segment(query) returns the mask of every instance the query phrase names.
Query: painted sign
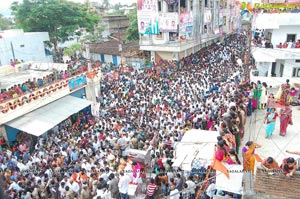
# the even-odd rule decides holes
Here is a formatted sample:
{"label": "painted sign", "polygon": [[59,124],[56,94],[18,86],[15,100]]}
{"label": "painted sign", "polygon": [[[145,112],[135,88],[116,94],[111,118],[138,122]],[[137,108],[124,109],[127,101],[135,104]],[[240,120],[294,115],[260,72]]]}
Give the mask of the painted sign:
{"label": "painted sign", "polygon": [[158,8],[157,0],[138,0],[137,3],[137,9],[138,11],[151,12],[157,12],[157,6]]}
{"label": "painted sign", "polygon": [[155,34],[159,34],[159,27],[157,10],[158,3],[157,5],[157,0],[138,0],[137,5],[138,28],[140,34],[149,34],[147,35]]}
{"label": "painted sign", "polygon": [[162,13],[160,14],[159,15],[159,26],[160,32],[178,32],[177,28],[178,24],[178,14],[176,13]]}

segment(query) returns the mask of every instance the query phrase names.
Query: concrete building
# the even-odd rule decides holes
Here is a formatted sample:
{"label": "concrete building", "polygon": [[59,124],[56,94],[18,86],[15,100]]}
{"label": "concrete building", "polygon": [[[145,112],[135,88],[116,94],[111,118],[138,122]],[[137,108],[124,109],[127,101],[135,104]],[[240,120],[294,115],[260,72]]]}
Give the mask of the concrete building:
{"label": "concrete building", "polygon": [[178,60],[197,51],[202,47],[219,38],[223,35],[237,29],[237,24],[235,27],[233,24],[238,22],[238,7],[234,5],[234,1],[204,0],[161,0],[147,1],[139,0],[137,4],[138,27],[140,36],[140,50],[151,51],[151,61],[158,62],[160,58],[171,60]]}
{"label": "concrete building", "polygon": [[49,37],[48,32],[29,32],[27,33],[20,29],[13,30],[7,30],[0,32],[0,66],[10,64],[10,59],[17,59],[20,61],[22,60],[26,62],[27,61],[52,62],[52,55],[47,55],[45,50],[45,46],[44,42],[49,41]]}
{"label": "concrete building", "polygon": [[125,15],[107,15],[102,17],[102,24],[100,24],[104,27],[104,31],[102,33],[102,37],[110,39],[109,36],[115,33],[116,35],[120,32],[124,32],[128,27],[129,23],[129,20],[127,16]]}
{"label": "concrete building", "polygon": [[[252,48],[252,55],[255,61],[256,69],[251,75],[253,79],[259,79],[262,81],[266,81],[269,85],[278,86],[283,83],[284,83],[286,79],[290,79],[291,83],[300,83],[300,48],[292,47],[292,43],[300,40],[300,18],[299,13],[283,13],[277,14],[275,13],[271,14],[266,13],[262,14],[258,14],[255,19],[253,25],[253,30],[259,29],[263,29],[263,36],[262,40],[268,41],[273,44],[273,48],[263,48],[267,46],[263,44],[256,45],[256,47]],[[286,47],[279,46],[280,42],[282,44],[286,43]]]}

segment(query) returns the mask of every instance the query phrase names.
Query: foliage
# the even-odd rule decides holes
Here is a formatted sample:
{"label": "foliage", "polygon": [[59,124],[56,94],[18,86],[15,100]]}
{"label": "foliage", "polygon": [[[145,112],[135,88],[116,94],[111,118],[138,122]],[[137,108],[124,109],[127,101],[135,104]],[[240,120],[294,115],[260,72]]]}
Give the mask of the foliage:
{"label": "foliage", "polygon": [[10,22],[7,18],[3,17],[4,16],[0,14],[0,30],[5,30],[10,29],[12,25],[11,20]]}
{"label": "foliage", "polygon": [[69,55],[67,56],[72,56],[76,55],[76,53],[77,51],[82,52],[82,47],[80,43],[73,43],[75,44],[71,44],[70,47],[64,49],[64,54]]}
{"label": "foliage", "polygon": [[109,0],[103,0],[102,2],[102,6],[106,9],[110,9],[111,7],[111,3],[110,5]]}
{"label": "foliage", "polygon": [[128,15],[129,21],[129,27],[127,28],[126,35],[126,42],[137,41],[139,40],[138,24],[137,19],[137,11],[138,10],[134,9],[133,10],[132,9]]}
{"label": "foliage", "polygon": [[65,0],[37,0],[33,1],[29,0],[23,0],[22,3],[15,2],[11,5],[11,9],[16,21],[17,25],[27,32],[49,32],[50,40],[53,45],[56,52],[57,52],[57,43],[66,41],[75,35],[80,35],[81,33],[80,29],[84,29],[88,31],[93,31],[95,26],[100,20],[96,12],[88,9],[88,4],[80,4]]}

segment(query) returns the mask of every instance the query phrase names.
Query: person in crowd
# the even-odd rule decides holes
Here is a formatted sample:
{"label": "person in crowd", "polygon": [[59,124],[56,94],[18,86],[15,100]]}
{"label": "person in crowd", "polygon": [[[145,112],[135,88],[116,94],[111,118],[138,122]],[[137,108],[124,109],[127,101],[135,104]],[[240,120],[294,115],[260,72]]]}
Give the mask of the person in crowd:
{"label": "person in crowd", "polygon": [[147,195],[149,199],[154,199],[155,197],[156,192],[158,188],[156,184],[155,185],[155,181],[152,177],[150,181],[150,182],[147,187]]}
{"label": "person in crowd", "polygon": [[209,183],[208,187],[205,192],[204,195],[206,199],[212,199],[216,193],[217,190],[216,189],[215,181],[213,180],[212,179]]}
{"label": "person in crowd", "polygon": [[178,189],[177,190],[176,186],[171,186],[171,190],[169,195],[170,199],[180,199],[180,195]]}
{"label": "person in crowd", "polygon": [[269,157],[264,160],[263,161],[261,164],[262,167],[267,170],[278,170],[279,168],[279,166],[275,159],[271,157]]}
{"label": "person in crowd", "polygon": [[241,163],[238,157],[238,156],[237,152],[233,149],[230,149],[228,153],[229,155],[227,161],[228,164],[236,164],[240,165]]}
{"label": "person in crowd", "polygon": [[262,84],[261,91],[261,93],[259,101],[260,105],[259,104],[260,109],[265,109],[266,107],[268,98],[267,97],[267,85],[264,81]]}
{"label": "person in crowd", "polygon": [[242,149],[243,163],[244,171],[251,171],[253,175],[254,173],[255,159],[254,155],[255,153],[255,149],[260,147],[262,146],[252,141],[248,141]]}
{"label": "person in crowd", "polygon": [[129,198],[128,193],[129,188],[129,184],[131,181],[130,177],[129,176],[124,174],[124,171],[120,171],[120,179],[118,183],[119,192],[120,192],[121,199],[127,199]]}
{"label": "person in crowd", "polygon": [[296,96],[297,91],[293,86],[290,91],[289,96],[290,96],[288,102],[290,103],[288,104],[293,104],[294,100],[295,95]]}
{"label": "person in crowd", "polygon": [[287,132],[287,129],[288,125],[293,125],[292,115],[292,111],[289,105],[290,104],[286,104],[284,109],[281,109],[279,116],[280,116],[280,136],[285,136]]}
{"label": "person in crowd", "polygon": [[271,111],[267,113],[265,117],[266,129],[266,138],[270,138],[272,135],[275,129],[276,122],[277,116],[278,118],[278,113],[277,113],[275,108],[271,108]]}
{"label": "person in crowd", "polygon": [[283,160],[281,166],[280,164],[280,169],[282,169],[283,170],[285,175],[288,177],[292,177],[296,170],[297,163],[296,162],[294,158],[290,157],[288,158],[287,158]]}
{"label": "person in crowd", "polygon": [[284,105],[288,103],[288,98],[289,100],[288,96],[290,92],[291,85],[289,83],[289,79],[287,79],[285,84],[282,84],[279,89],[277,93],[276,98],[281,105]]}
{"label": "person in crowd", "polygon": [[271,109],[275,108],[275,99],[273,94],[270,94],[267,101],[267,112],[271,112]]}

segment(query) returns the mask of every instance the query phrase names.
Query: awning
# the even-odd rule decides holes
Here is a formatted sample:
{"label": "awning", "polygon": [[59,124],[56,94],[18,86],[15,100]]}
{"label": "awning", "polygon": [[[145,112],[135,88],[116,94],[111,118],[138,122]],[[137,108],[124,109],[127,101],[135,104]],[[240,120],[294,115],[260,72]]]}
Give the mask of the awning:
{"label": "awning", "polygon": [[67,96],[38,109],[31,112],[5,124],[7,125],[20,130],[36,136],[40,136],[73,114],[76,113],[90,105],[91,105],[91,102],[87,100],[78,98],[71,96]]}

